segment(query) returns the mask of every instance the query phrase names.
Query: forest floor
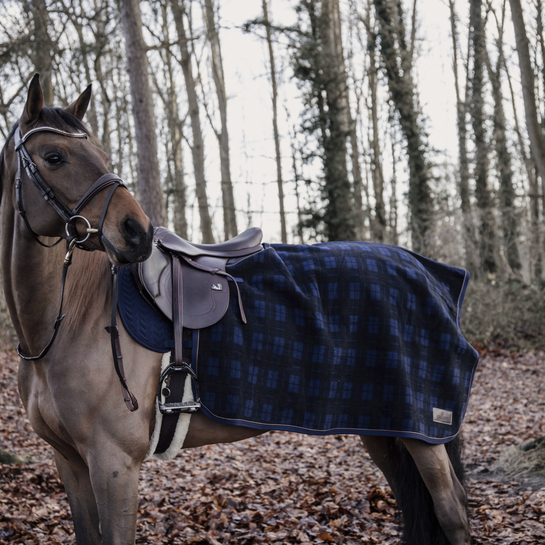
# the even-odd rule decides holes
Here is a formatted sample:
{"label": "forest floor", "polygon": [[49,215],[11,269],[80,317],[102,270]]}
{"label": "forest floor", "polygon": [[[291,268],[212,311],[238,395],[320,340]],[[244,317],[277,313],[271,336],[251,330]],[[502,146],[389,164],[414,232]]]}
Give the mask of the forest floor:
{"label": "forest floor", "polygon": [[[146,461],[141,474],[137,544],[173,544],[328,543],[361,543],[394,544],[400,541],[399,527],[394,516],[395,501],[383,477],[364,451],[358,438],[351,436],[312,437],[283,433],[271,433],[233,445],[216,445],[180,453],[173,462]],[[541,441],[535,442],[525,453],[517,447],[545,434],[545,354],[541,352],[511,353],[507,350],[497,349],[482,353],[463,430],[465,447],[464,460],[468,473],[467,486],[473,539],[475,544],[541,544],[545,542],[545,459]],[[30,464],[0,465],[0,544],[75,543],[68,504],[54,464],[52,451],[31,429],[18,396],[16,384],[17,356],[12,351],[0,353],[0,448],[33,458]]]}

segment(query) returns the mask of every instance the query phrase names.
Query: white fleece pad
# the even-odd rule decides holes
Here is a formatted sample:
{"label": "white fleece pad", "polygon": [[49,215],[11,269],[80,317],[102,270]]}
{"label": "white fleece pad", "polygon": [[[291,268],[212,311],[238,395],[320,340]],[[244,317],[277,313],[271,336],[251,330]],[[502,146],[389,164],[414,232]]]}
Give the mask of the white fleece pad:
{"label": "white fleece pad", "polygon": [[[156,414],[154,431],[151,437],[148,452],[146,456],[145,461],[154,457],[160,460],[165,461],[173,459],[182,447],[188,430],[191,416],[189,413],[181,413],[179,414],[175,432],[173,439],[167,450],[160,454],[155,454],[155,450],[158,444],[163,416],[159,409],[159,404],[156,399]],[[184,389],[183,402],[193,401],[193,394],[191,384],[191,378],[187,375]],[[163,372],[169,364],[170,360],[170,353],[163,354],[161,372]],[[164,398],[161,393],[161,402],[164,403]]]}

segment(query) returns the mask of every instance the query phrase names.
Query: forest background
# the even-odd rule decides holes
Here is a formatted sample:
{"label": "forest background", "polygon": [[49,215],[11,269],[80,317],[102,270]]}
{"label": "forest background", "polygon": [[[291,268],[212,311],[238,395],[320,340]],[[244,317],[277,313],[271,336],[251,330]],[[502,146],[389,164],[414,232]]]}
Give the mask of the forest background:
{"label": "forest background", "polygon": [[[21,114],[31,76],[39,72],[47,103],[66,107],[91,82],[95,93],[85,120],[108,154],[110,169],[124,179],[156,225],[166,225],[191,241],[209,243],[226,240],[250,226],[262,226],[267,242],[309,243],[346,239],[399,244],[437,260],[468,269],[472,276],[462,316],[462,330],[482,354],[464,427],[471,525],[475,543],[543,543],[545,536],[545,438],[542,370],[545,345],[545,42],[542,0],[34,0],[0,0],[0,132],[4,138]],[[142,475],[138,543],[172,543],[174,539],[212,543],[291,541],[397,543],[400,531],[393,518],[395,502],[385,483],[353,437],[332,437],[320,442],[306,436],[287,437],[279,432],[230,446],[211,446],[177,458],[166,467],[149,461]],[[0,353],[0,454],[9,456],[0,460],[0,543],[74,543],[67,502],[48,447],[31,430],[16,390],[17,353],[10,349]],[[0,348],[14,347],[14,336],[0,296]]]}
{"label": "forest background", "polygon": [[470,340],[520,347],[531,345],[545,348],[545,136],[543,124],[545,84],[545,41],[542,0],[259,0],[241,2],[233,0],[3,0],[0,22],[0,131],[5,138],[22,111],[30,77],[39,72],[47,104],[66,106],[91,82],[95,91],[86,121],[109,155],[109,168],[127,182],[156,226],[167,225],[189,241],[211,243],[228,239],[250,226],[262,226],[268,242],[312,243],[329,240],[362,240],[402,245],[430,257],[471,271],[472,278],[461,325]]}

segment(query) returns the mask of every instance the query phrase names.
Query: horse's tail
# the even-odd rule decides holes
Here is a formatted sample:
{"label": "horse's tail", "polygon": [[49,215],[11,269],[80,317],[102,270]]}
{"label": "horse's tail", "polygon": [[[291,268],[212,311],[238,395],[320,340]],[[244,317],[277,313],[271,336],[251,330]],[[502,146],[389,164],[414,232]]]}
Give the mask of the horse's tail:
{"label": "horse's tail", "polygon": [[[422,479],[413,458],[400,440],[390,442],[390,456],[396,467],[396,498],[401,514],[401,520],[403,532],[403,544],[408,545],[449,545],[449,541],[443,531],[435,514],[431,496]],[[455,473],[460,483],[464,486],[464,470],[461,458],[462,448],[462,440],[459,435],[455,439],[445,444],[447,452]]]}

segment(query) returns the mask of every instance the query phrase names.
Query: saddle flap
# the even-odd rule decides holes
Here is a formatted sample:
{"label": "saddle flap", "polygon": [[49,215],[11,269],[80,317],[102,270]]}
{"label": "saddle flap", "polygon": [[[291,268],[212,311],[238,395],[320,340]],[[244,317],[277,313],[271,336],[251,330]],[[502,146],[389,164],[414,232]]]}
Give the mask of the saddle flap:
{"label": "saddle flap", "polygon": [[[192,329],[199,329],[210,326],[220,320],[225,314],[229,305],[229,287],[227,278],[194,268],[181,259],[183,279],[183,300],[182,319],[183,326]],[[148,301],[155,305],[169,320],[173,321],[172,282],[172,268],[171,257],[154,246],[150,258],[144,262],[138,265],[138,281],[140,289]],[[203,256],[194,261],[211,268],[224,269],[228,258],[222,258]]]}

